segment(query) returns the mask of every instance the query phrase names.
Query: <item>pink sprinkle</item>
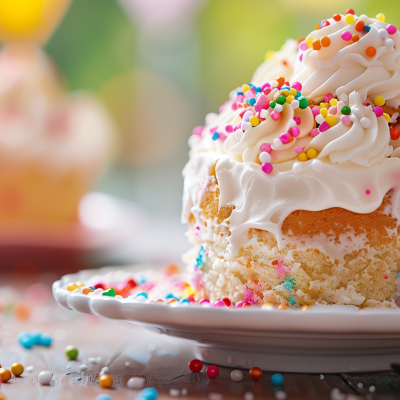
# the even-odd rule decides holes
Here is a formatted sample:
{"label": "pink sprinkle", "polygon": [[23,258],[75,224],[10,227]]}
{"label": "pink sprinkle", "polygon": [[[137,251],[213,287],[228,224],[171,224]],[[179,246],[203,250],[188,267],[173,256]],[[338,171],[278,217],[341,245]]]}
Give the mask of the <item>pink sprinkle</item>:
{"label": "pink sprinkle", "polygon": [[280,139],[282,142],[283,143],[289,143],[291,140],[291,135],[287,133],[284,133],[280,135]]}
{"label": "pink sprinkle", "polygon": [[226,307],[226,304],[221,300],[219,300],[211,304],[212,307]]}
{"label": "pink sprinkle", "polygon": [[313,137],[317,136],[320,132],[318,128],[313,128],[310,133],[311,136]]}
{"label": "pink sprinkle", "polygon": [[341,34],[342,39],[346,41],[350,41],[352,38],[352,33],[348,31],[346,31]]}
{"label": "pink sprinkle", "polygon": [[266,83],[262,85],[261,90],[263,93],[264,91],[264,89],[269,88],[271,87],[270,83]]}
{"label": "pink sprinkle", "polygon": [[238,95],[237,96],[236,101],[240,103],[242,103],[244,99],[244,95],[242,94]]}
{"label": "pink sprinkle", "polygon": [[254,108],[256,112],[260,112],[263,108],[263,105],[261,104],[256,104],[254,107]]}
{"label": "pink sprinkle", "polygon": [[193,135],[196,135],[201,137],[204,130],[205,129],[204,126],[198,126],[194,128],[192,132]]}
{"label": "pink sprinkle", "polygon": [[303,60],[303,52],[299,57],[299,61],[302,62]]}
{"label": "pink sprinkle", "polygon": [[247,303],[254,304],[258,304],[259,301],[257,296],[255,295],[251,289],[249,289],[245,284],[244,286],[245,295],[244,302]]}
{"label": "pink sprinkle", "polygon": [[233,131],[233,126],[231,125],[226,125],[225,129],[227,133],[232,133]]}
{"label": "pink sprinkle", "polygon": [[299,49],[303,51],[306,51],[308,48],[307,42],[306,44],[305,41],[302,41],[299,46]]}
{"label": "pink sprinkle", "polygon": [[370,103],[366,102],[367,103],[364,103],[365,108],[366,107],[370,106]]}
{"label": "pink sprinkle", "polygon": [[346,126],[350,125],[351,121],[349,116],[347,115],[342,115],[341,120],[342,124]]}
{"label": "pink sprinkle", "polygon": [[388,25],[386,29],[388,33],[388,34],[392,35],[397,32],[397,28],[396,27],[392,25]]}
{"label": "pink sprinkle", "polygon": [[268,100],[266,95],[265,94],[261,94],[258,99],[257,102],[257,104],[264,104],[268,103]]}
{"label": "pink sprinkle", "polygon": [[377,106],[373,108],[373,112],[375,113],[376,117],[381,117],[383,114],[383,108],[378,106]]}
{"label": "pink sprinkle", "polygon": [[251,90],[247,90],[249,91],[246,91],[244,95],[246,99],[247,98],[248,99],[255,98],[255,92],[254,94]]}
{"label": "pink sprinkle", "polygon": [[262,163],[261,169],[264,173],[268,174],[272,172],[273,171],[273,167],[272,164],[268,163],[264,163],[263,165]]}
{"label": "pink sprinkle", "polygon": [[241,123],[239,123],[236,125],[235,126],[233,129],[233,131],[237,131],[236,130],[241,128]]}
{"label": "pink sprinkle", "polygon": [[270,144],[268,143],[264,143],[260,146],[260,150],[263,152],[266,152],[271,153],[272,149]]}
{"label": "pink sprinkle", "polygon": [[300,131],[298,127],[292,127],[291,129],[290,127],[289,133],[294,137],[298,137],[300,135]]}
{"label": "pink sprinkle", "polygon": [[243,108],[243,104],[241,103],[237,103],[237,107],[239,108]]}
{"label": "pink sprinkle", "polygon": [[195,229],[200,230],[200,227],[198,226],[195,227],[197,228]]}
{"label": "pink sprinkle", "polygon": [[270,88],[265,88],[263,91],[263,92],[265,95],[269,95],[271,93],[272,89]]}
{"label": "pink sprinkle", "polygon": [[299,117],[293,117],[293,119],[297,125],[300,125],[301,123],[301,118]]}
{"label": "pink sprinkle", "polygon": [[210,128],[210,133],[213,134],[217,131],[218,127],[219,126],[215,126],[215,127]]}
{"label": "pink sprinkle", "polygon": [[331,106],[328,111],[328,114],[332,115],[336,115],[337,113],[337,106]]}
{"label": "pink sprinkle", "polygon": [[277,275],[278,279],[282,279],[286,274],[290,272],[290,269],[286,267],[285,267],[282,260],[278,259],[278,260],[277,264],[275,268]]}
{"label": "pink sprinkle", "polygon": [[210,303],[210,300],[205,298],[203,298],[199,301],[199,305],[200,304]]}
{"label": "pink sprinkle", "polygon": [[368,195],[371,193],[370,190],[367,190],[364,192]]}
{"label": "pink sprinkle", "polygon": [[227,137],[225,134],[221,133],[219,134],[219,138],[221,141],[225,141]]}
{"label": "pink sprinkle", "polygon": [[385,274],[384,279],[388,279],[388,276],[386,275]]}
{"label": "pink sprinkle", "polygon": [[322,132],[323,132],[327,131],[330,127],[330,126],[325,120],[319,127],[319,131]]}
{"label": "pink sprinkle", "polygon": [[271,114],[271,118],[275,121],[277,121],[280,117],[280,113],[276,111],[273,111]]}
{"label": "pink sprinkle", "polygon": [[235,111],[238,109],[238,105],[237,102],[233,102],[231,106],[232,110]]}
{"label": "pink sprinkle", "polygon": [[303,152],[303,148],[299,146],[295,146],[294,150],[297,154],[301,154]]}
{"label": "pink sprinkle", "polygon": [[235,308],[242,308],[242,306],[246,303],[242,301],[241,301],[239,302],[235,305]]}
{"label": "pink sprinkle", "polygon": [[313,116],[315,117],[320,114],[320,109],[318,107],[314,106],[312,109]]}
{"label": "pink sprinkle", "polygon": [[293,84],[292,82],[291,88],[295,89],[296,90],[301,91],[302,89],[302,84],[299,82],[294,82]]}
{"label": "pink sprinkle", "polygon": [[333,100],[333,94],[331,93],[327,93],[329,94],[326,94],[325,98],[325,102],[328,103],[329,103],[332,98]]}

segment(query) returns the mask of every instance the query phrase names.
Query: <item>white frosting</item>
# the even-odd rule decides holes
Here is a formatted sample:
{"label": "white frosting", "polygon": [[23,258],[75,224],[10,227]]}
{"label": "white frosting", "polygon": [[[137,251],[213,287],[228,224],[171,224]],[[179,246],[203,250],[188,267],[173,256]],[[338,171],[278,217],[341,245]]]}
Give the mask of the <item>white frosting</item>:
{"label": "white frosting", "polygon": [[[395,189],[395,217],[399,214],[397,208],[400,164],[399,151],[393,153],[387,121],[383,116],[377,117],[370,106],[362,105],[365,101],[379,95],[394,101],[400,97],[400,79],[393,83],[396,75],[399,51],[384,45],[384,39],[378,35],[378,30],[388,25],[373,19],[366,19],[365,23],[371,25],[370,33],[360,33],[361,40],[346,47],[339,35],[346,30],[356,33],[354,25],[349,25],[342,20],[338,22],[330,20],[331,25],[310,34],[316,39],[329,35],[332,45],[318,52],[309,49],[304,52],[302,65],[298,63],[295,74],[289,81],[303,83],[302,94],[321,101],[327,93],[348,95],[351,110],[350,123],[346,125],[340,122],[342,115],[339,109],[335,116],[337,124],[313,137],[308,133],[316,126],[311,109],[293,109],[289,103],[284,104],[278,120],[272,120],[269,109],[265,119],[257,127],[242,126],[244,133],[236,135],[225,131],[227,125],[234,126],[241,122],[240,114],[244,108],[234,109],[232,100],[224,105],[219,116],[213,119],[205,128],[202,135],[191,142],[190,160],[185,169],[184,222],[193,214],[199,224],[200,203],[205,189],[210,181],[209,168],[218,159],[216,166],[216,177],[220,191],[219,206],[235,205],[229,221],[230,236],[228,250],[235,254],[240,248],[244,239],[243,233],[252,227],[272,232],[276,237],[280,248],[284,247],[288,239],[283,237],[281,227],[286,217],[295,210],[319,211],[337,206],[358,213],[370,213],[378,208],[389,189]],[[272,143],[271,161],[273,168],[272,174],[263,173],[259,157],[262,143]],[[297,123],[292,122],[294,117],[301,118],[298,136],[286,145],[275,141]],[[317,151],[317,158],[300,163],[294,150],[296,146]],[[338,257],[338,248],[316,238],[315,246],[334,259]],[[257,72],[253,82],[262,86],[263,71],[275,70],[266,63]],[[376,57],[370,58],[365,55],[365,47],[374,45],[378,51]],[[212,136],[215,131],[227,136],[226,140],[213,140]],[[400,46],[400,35],[398,31],[390,37]],[[362,247],[365,238],[360,238],[360,243],[354,243],[352,248]],[[267,97],[269,101],[273,100],[277,95],[274,89]],[[343,246],[344,251],[350,248]]]}
{"label": "white frosting", "polygon": [[[399,31],[389,37],[394,41],[395,47],[386,48],[384,40],[378,33],[380,29],[386,29],[387,24],[372,18],[365,19],[365,25],[369,25],[371,29],[368,33],[356,31],[355,24],[348,25],[343,18],[338,23],[331,18],[329,26],[311,33],[306,38],[320,39],[325,36],[330,38],[332,44],[328,47],[323,47],[318,51],[311,48],[303,53],[302,62],[297,61],[295,65],[295,71],[291,81],[298,81],[303,83],[302,94],[316,101],[322,101],[327,93],[332,93],[339,98],[343,94],[349,95],[353,91],[359,92],[363,104],[368,98],[372,102],[377,95],[384,95],[388,105],[396,107],[400,106],[400,35]],[[354,43],[342,39],[341,34],[346,31],[359,35],[360,40]],[[367,56],[366,49],[370,46],[376,47],[376,55],[372,57]]]}
{"label": "white frosting", "polygon": [[42,51],[31,46],[5,46],[0,53],[0,165],[10,166],[14,169],[34,164],[51,174],[62,174],[77,170],[87,180],[93,180],[98,174],[105,160],[110,142],[110,135],[113,129],[112,124],[104,108],[92,97],[83,93],[65,95],[59,76],[52,63]]}

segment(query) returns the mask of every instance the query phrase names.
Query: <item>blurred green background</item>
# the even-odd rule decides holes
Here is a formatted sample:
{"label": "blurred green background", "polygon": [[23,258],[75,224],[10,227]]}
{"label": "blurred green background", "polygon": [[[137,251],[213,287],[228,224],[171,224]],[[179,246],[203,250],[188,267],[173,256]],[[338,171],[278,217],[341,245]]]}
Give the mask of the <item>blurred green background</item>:
{"label": "blurred green background", "polygon": [[[193,127],[203,123],[207,112],[217,112],[220,105],[227,100],[230,91],[240,85],[249,82],[254,71],[263,60],[267,50],[278,50],[286,38],[305,36],[323,19],[331,17],[335,13],[344,13],[347,8],[354,8],[357,15],[364,14],[372,16],[382,12],[391,23],[400,25],[400,0],[343,1],[327,2],[284,0],[280,1],[254,0],[120,0],[75,0],[59,27],[44,49],[54,58],[65,76],[70,90],[85,89],[95,92],[109,108],[117,124],[119,146],[113,163],[98,183],[99,190],[136,202],[154,215],[178,223],[181,205],[182,182],[181,171],[188,158],[187,140]],[[174,3],[179,17],[172,18],[173,8]]]}

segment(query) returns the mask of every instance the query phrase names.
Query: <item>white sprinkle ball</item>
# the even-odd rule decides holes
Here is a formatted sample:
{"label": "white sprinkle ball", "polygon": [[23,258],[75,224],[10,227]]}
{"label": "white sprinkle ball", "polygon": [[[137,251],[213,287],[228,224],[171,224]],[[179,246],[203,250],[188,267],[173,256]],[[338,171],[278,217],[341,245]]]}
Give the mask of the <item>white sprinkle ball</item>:
{"label": "white sprinkle ball", "polygon": [[244,395],[244,400],[254,400],[254,394],[251,392],[246,392]]}
{"label": "white sprinkle ball", "polygon": [[375,386],[371,386],[370,385],[369,390],[372,394],[373,391],[374,393],[376,389]]}
{"label": "white sprinkle ball", "polygon": [[387,33],[386,29],[379,29],[378,34],[381,38],[384,38],[388,36],[388,31]]}
{"label": "white sprinkle ball", "polygon": [[322,381],[324,379],[324,375],[322,374],[320,374],[319,377]]}
{"label": "white sprinkle ball", "polygon": [[288,126],[290,127],[288,128],[296,127],[297,125],[296,123],[292,118],[289,122]]}
{"label": "white sprinkle ball", "polygon": [[298,175],[302,172],[302,168],[303,168],[301,164],[302,163],[297,162],[295,163],[294,163],[292,168],[294,173],[297,175]]}
{"label": "white sprinkle ball", "polygon": [[96,360],[96,364],[100,364],[102,359],[101,357],[97,357]]}
{"label": "white sprinkle ball", "polygon": [[270,154],[267,152],[262,152],[259,156],[259,160],[263,163],[271,163],[272,160]]}
{"label": "white sprinkle ball", "polygon": [[231,373],[231,377],[232,381],[237,382],[238,382],[242,381],[243,377],[243,373],[239,370],[233,370]]}
{"label": "white sprinkle ball", "polygon": [[293,100],[290,104],[293,109],[297,109],[299,106],[299,101],[297,100]]}
{"label": "white sprinkle ball", "polygon": [[266,109],[262,109],[260,113],[260,117],[264,119],[266,119],[269,115],[269,111]]}
{"label": "white sprinkle ball", "polygon": [[371,126],[371,120],[367,118],[363,117],[360,121],[360,125],[364,128],[367,128]]}
{"label": "white sprinkle ball", "polygon": [[[274,87],[278,87],[279,83],[275,80],[274,80],[270,82],[271,86]],[[276,97],[279,97],[280,93],[279,95],[279,91],[277,92],[278,96]]]}
{"label": "white sprinkle ball", "polygon": [[242,129],[237,129],[234,134],[235,135],[235,139],[239,141],[242,139],[243,135],[243,133],[244,133]]}
{"label": "white sprinkle ball", "polygon": [[360,389],[361,387],[362,389],[363,385],[362,383],[358,383],[357,385]]}
{"label": "white sprinkle ball", "polygon": [[27,372],[30,373],[34,372],[34,367],[32,366],[30,366],[26,368]]}
{"label": "white sprinkle ball", "polygon": [[350,117],[349,117],[351,122],[355,122],[357,119],[356,115],[352,113],[351,115],[350,113]]}
{"label": "white sprinkle ball", "polygon": [[130,366],[130,362],[125,362],[125,367],[129,368],[128,367]]}
{"label": "white sprinkle ball", "polygon": [[355,116],[360,119],[361,117],[361,112],[359,108],[358,107],[354,107],[352,111]]}
{"label": "white sprinkle ball", "polygon": [[321,172],[323,167],[323,163],[319,160],[313,160],[311,164],[312,168],[315,172]]}
{"label": "white sprinkle ball", "polygon": [[131,377],[127,383],[128,388],[132,389],[136,389],[138,390],[143,388],[145,384],[145,379],[141,377],[133,377],[132,379]]}
{"label": "white sprinkle ball", "polygon": [[393,48],[394,46],[394,41],[391,39],[387,39],[385,42],[385,46],[388,48]]}
{"label": "white sprinkle ball", "polygon": [[275,398],[281,400],[283,400],[287,398],[287,393],[284,391],[280,390],[276,392],[275,393]]}
{"label": "white sprinkle ball", "polygon": [[282,142],[279,138],[275,138],[273,141],[273,146],[276,148],[280,148],[282,146]]}
{"label": "white sprinkle ball", "polygon": [[182,396],[186,396],[188,394],[188,390],[186,388],[182,388],[184,389],[181,389],[181,394]]}
{"label": "white sprinkle ball", "polygon": [[41,371],[38,376],[38,380],[41,385],[49,385],[52,379],[52,372],[48,371]]}
{"label": "white sprinkle ball", "polygon": [[88,362],[92,364],[95,364],[96,362],[96,358],[94,357],[90,357],[89,359],[88,357]]}
{"label": "white sprinkle ball", "polygon": [[210,394],[209,392],[208,399],[211,400],[221,400],[223,399],[223,395],[220,393],[211,392]]}
{"label": "white sprinkle ball", "polygon": [[179,397],[180,395],[180,391],[179,389],[175,389],[171,388],[169,391],[169,395],[172,397]]}
{"label": "white sprinkle ball", "polygon": [[276,104],[275,108],[273,109],[276,111],[280,113],[281,111],[282,113],[283,107],[281,104]]}
{"label": "white sprinkle ball", "polygon": [[320,114],[318,114],[315,119],[315,120],[318,124],[322,124],[325,120],[323,116]]}
{"label": "white sprinkle ball", "polygon": [[88,366],[84,364],[82,364],[79,366],[79,370],[83,372],[88,370]]}

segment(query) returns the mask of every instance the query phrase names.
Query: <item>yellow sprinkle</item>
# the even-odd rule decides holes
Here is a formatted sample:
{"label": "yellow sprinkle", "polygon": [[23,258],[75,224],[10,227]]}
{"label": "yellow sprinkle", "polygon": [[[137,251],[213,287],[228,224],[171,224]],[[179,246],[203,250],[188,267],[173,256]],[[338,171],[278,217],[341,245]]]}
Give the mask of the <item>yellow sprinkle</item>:
{"label": "yellow sprinkle", "polygon": [[303,306],[302,309],[302,311],[306,311],[311,309],[311,307],[309,306]]}
{"label": "yellow sprinkle", "polygon": [[325,108],[329,108],[330,107],[330,103],[325,103]]}
{"label": "yellow sprinkle", "polygon": [[303,152],[298,155],[298,159],[299,161],[303,161],[303,162],[308,160],[308,158],[306,154],[306,153]]}
{"label": "yellow sprinkle", "polygon": [[375,105],[378,106],[382,107],[385,104],[385,100],[383,96],[377,96],[374,100]]}
{"label": "yellow sprinkle", "polygon": [[308,48],[312,48],[312,44],[314,40],[314,38],[310,37],[306,39],[305,42],[307,44]]}
{"label": "yellow sprinkle", "polygon": [[249,118],[249,121],[253,127],[254,127],[258,125],[259,125],[260,122],[258,118],[254,116],[253,116]]}
{"label": "yellow sprinkle", "polygon": [[353,24],[355,21],[354,16],[352,14],[348,14],[345,16],[345,20],[347,24]]}
{"label": "yellow sprinkle", "polygon": [[245,93],[246,91],[250,90],[250,86],[248,84],[244,84],[242,87],[242,92]]}
{"label": "yellow sprinkle", "polygon": [[67,290],[71,292],[79,288],[75,283],[72,283],[67,286]]}
{"label": "yellow sprinkle", "polygon": [[325,119],[325,120],[331,127],[335,125],[336,124],[336,120],[335,116],[331,115],[328,115]]}
{"label": "yellow sprinkle", "polygon": [[184,293],[184,297],[188,297],[192,295],[195,295],[196,294],[196,290],[193,287],[189,285],[189,286],[185,288]]}
{"label": "yellow sprinkle", "polygon": [[381,22],[385,22],[385,15],[383,13],[379,13],[376,17],[377,20]]}
{"label": "yellow sprinkle", "polygon": [[84,283],[79,281],[79,282],[76,283],[76,285],[80,288],[86,285]]}
{"label": "yellow sprinkle", "polygon": [[289,90],[285,89],[281,91],[281,94],[285,96],[288,96],[290,94]]}
{"label": "yellow sprinkle", "polygon": [[297,94],[297,90],[293,88],[290,89],[290,94],[294,96],[298,95]]}
{"label": "yellow sprinkle", "polygon": [[387,113],[383,113],[383,116],[389,124],[390,121],[390,117]]}
{"label": "yellow sprinkle", "polygon": [[337,99],[331,99],[329,103],[330,103],[331,106],[333,106],[337,105],[338,102]]}
{"label": "yellow sprinkle", "polygon": [[326,103],[320,103],[320,109],[327,108],[327,107]]}
{"label": "yellow sprinkle", "polygon": [[306,154],[309,159],[312,159],[317,157],[317,151],[314,149],[311,149],[307,150]]}
{"label": "yellow sprinkle", "polygon": [[265,54],[265,58],[264,56],[265,60],[266,60],[270,59],[273,55],[274,57],[275,52],[273,51],[269,51]]}
{"label": "yellow sprinkle", "polygon": [[286,102],[289,104],[296,98],[292,95],[290,95],[286,98]]}
{"label": "yellow sprinkle", "polygon": [[328,115],[328,110],[326,108],[322,108],[320,111],[321,114],[325,119]]}

